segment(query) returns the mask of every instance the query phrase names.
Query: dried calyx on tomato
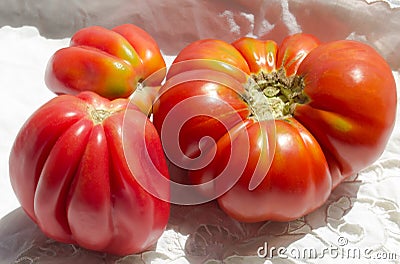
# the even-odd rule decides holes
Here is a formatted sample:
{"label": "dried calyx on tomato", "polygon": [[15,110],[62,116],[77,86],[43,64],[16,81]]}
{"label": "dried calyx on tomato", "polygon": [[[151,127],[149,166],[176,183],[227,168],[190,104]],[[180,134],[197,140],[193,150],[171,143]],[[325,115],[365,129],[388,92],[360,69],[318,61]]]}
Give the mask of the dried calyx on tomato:
{"label": "dried calyx on tomato", "polygon": [[[168,152],[182,152],[190,162],[184,168],[187,173],[187,181],[204,187],[206,183],[214,183],[201,190],[205,196],[212,197],[218,195],[217,200],[221,208],[229,215],[241,221],[252,222],[267,220],[287,221],[305,215],[323,204],[333,188],[346,178],[358,172],[379,158],[384,149],[393,129],[397,102],[395,81],[390,67],[382,57],[369,45],[355,41],[345,40],[322,43],[314,36],[300,33],[289,36],[279,45],[270,39],[266,41],[245,37],[230,44],[220,40],[210,39],[201,40],[191,43],[178,54],[167,75],[167,80],[161,89],[154,106],[154,123]],[[163,131],[168,131],[171,126],[179,127],[179,135],[166,134],[163,138]],[[231,175],[231,183],[216,180],[228,171]],[[215,78],[216,72],[226,75],[223,82]],[[268,126],[270,118],[274,120],[275,128],[272,133]],[[237,70],[250,77],[244,80]],[[170,142],[178,142],[174,150]],[[207,157],[208,163],[198,162]],[[271,140],[275,147],[271,154]],[[214,144],[204,144],[205,140]],[[240,163],[240,157],[246,161]]]}
{"label": "dried calyx on tomato", "polygon": [[[307,103],[309,99],[306,94],[302,93],[305,85],[304,80],[298,76],[287,76],[283,67],[278,70],[270,73],[261,72],[257,75],[253,75],[251,76],[255,81],[257,85],[252,87],[251,89],[256,89],[257,91],[261,91],[266,100],[266,102],[270,107],[272,114],[275,119],[283,119],[292,116],[295,109],[296,104],[302,104]],[[247,100],[251,105],[255,98],[253,97],[259,97],[259,95],[251,95],[255,92],[249,92],[249,95],[243,99]]]}

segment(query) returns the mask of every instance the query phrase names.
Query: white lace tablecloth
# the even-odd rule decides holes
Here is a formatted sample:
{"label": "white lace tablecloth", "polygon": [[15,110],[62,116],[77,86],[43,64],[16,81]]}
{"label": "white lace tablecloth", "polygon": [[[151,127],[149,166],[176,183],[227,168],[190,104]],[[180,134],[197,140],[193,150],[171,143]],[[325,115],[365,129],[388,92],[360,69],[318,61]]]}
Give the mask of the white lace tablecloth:
{"label": "white lace tablecloth", "polygon": [[[14,1],[4,0],[0,5],[0,227],[0,263],[75,263],[279,263],[400,263],[400,108],[393,133],[386,150],[378,161],[336,188],[326,203],[316,211],[300,219],[288,223],[268,222],[253,224],[243,224],[230,219],[213,203],[196,206],[172,206],[171,217],[167,229],[154,248],[142,254],[120,257],[93,252],[71,245],[62,244],[46,238],[21,209],[10,185],[8,173],[8,155],[17,132],[27,118],[41,105],[54,96],[44,85],[44,70],[51,55],[58,49],[68,45],[69,37],[75,29],[91,24],[102,24],[107,26],[135,20],[157,38],[169,63],[180,46],[170,44],[172,33],[156,19],[166,18],[165,14],[152,11],[153,17],[146,16],[151,4],[158,5],[157,12],[175,13],[169,24],[173,26],[181,15],[184,21],[195,13],[185,14],[191,7],[210,7],[212,1],[187,1],[178,9],[167,6],[168,1],[136,1],[136,7],[132,4],[125,8],[119,6],[129,2],[120,0],[114,4],[94,5],[102,1],[67,1],[68,7],[60,3],[59,15],[53,14],[54,4],[43,5],[43,11],[32,1]],[[315,1],[304,1],[305,8],[301,8],[301,1],[254,1],[255,9],[245,1],[232,1],[232,7],[227,6],[230,1],[214,1],[215,9],[199,11],[197,21],[203,19],[205,24],[212,29],[209,33],[197,23],[194,33],[185,22],[181,28],[174,28],[177,40],[184,44],[197,38],[221,36],[229,41],[240,35],[264,36],[269,34],[279,40],[283,34],[307,29],[326,40],[331,38],[354,38],[370,43],[380,50],[393,67],[398,89],[400,85],[400,2],[396,0],[388,1],[391,5],[377,1],[335,1],[330,5]],[[335,33],[323,33],[321,25],[309,26],[304,19],[312,19],[315,6],[319,8],[321,22],[328,23],[322,17],[333,13],[338,20],[329,19],[329,26],[337,25]],[[114,15],[114,21],[109,18],[101,20],[100,16],[110,9],[121,12],[121,16]],[[349,11],[356,7],[366,9],[354,11],[365,18],[365,23]],[[267,13],[274,6],[278,6],[279,16]],[[82,20],[76,19],[76,9],[80,12]],[[223,21],[221,28],[214,28],[218,21]],[[54,25],[43,22],[52,18]],[[230,31],[230,36],[224,35],[224,30]],[[217,16],[212,22],[207,18]],[[6,15],[4,7],[10,9]],[[134,8],[142,8],[142,13]],[[216,12],[209,16],[206,12]],[[133,16],[128,21],[128,13]],[[345,21],[345,26],[337,21]],[[75,19],[67,20],[68,15]]]}

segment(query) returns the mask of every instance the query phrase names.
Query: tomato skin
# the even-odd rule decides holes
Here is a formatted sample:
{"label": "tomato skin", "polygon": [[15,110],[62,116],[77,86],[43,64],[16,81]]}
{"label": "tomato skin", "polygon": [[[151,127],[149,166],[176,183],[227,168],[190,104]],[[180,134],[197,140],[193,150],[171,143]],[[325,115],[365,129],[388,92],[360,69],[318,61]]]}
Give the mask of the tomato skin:
{"label": "tomato skin", "polygon": [[[331,179],[328,165],[321,149],[311,134],[295,119],[276,120],[276,147],[273,161],[269,170],[267,163],[271,155],[268,151],[266,144],[260,144],[264,139],[262,128],[266,132],[265,123],[256,122],[249,119],[244,122],[241,128],[226,134],[216,143],[218,149],[212,162],[202,169],[189,171],[189,177],[192,184],[201,184],[221,176],[222,173],[230,173],[241,170],[234,165],[240,163],[240,159],[245,159],[247,151],[249,155],[245,166],[237,183],[225,193],[217,199],[220,206],[228,215],[242,222],[258,222],[267,219],[278,219],[282,221],[289,221],[297,218],[319,207],[329,197],[331,190]],[[214,182],[213,189],[204,189],[204,193],[209,196],[214,196],[214,192],[220,192],[232,183],[226,181],[222,182]],[[254,190],[248,191],[251,181],[257,173],[264,173],[262,182]]]}
{"label": "tomato skin", "polygon": [[[314,36],[306,34],[296,34],[287,37],[279,46],[272,41],[264,41],[247,38],[241,38],[231,44],[207,39],[207,45],[199,45],[200,41],[190,44],[179,53],[171,68],[173,72],[166,74],[171,78],[193,72],[193,67],[186,66],[181,62],[202,59],[218,60],[228,64],[234,61],[232,65],[248,73],[245,66],[238,67],[238,61],[246,60],[251,76],[263,77],[263,74],[273,73],[272,78],[286,77],[279,85],[292,81],[297,83],[303,92],[301,99],[291,106],[291,115],[275,120],[276,128],[276,147],[274,155],[268,154],[256,146],[260,141],[260,130],[255,128],[261,124],[253,120],[251,104],[244,96],[238,96],[247,107],[249,111],[243,111],[244,107],[239,108],[241,112],[249,114],[227,129],[203,122],[185,123],[188,128],[180,130],[179,145],[185,155],[190,156],[187,146],[198,145],[202,137],[211,136],[217,145],[209,148],[207,153],[216,153],[207,167],[188,169],[188,179],[191,184],[200,184],[218,179],[219,173],[230,166],[229,159],[239,162],[237,155],[245,150],[241,146],[247,141],[251,155],[246,159],[247,165],[232,170],[232,181],[238,180],[233,187],[217,198],[219,205],[227,214],[240,221],[253,222],[269,220],[280,221],[291,220],[309,213],[325,202],[329,194],[341,181],[369,165],[380,156],[392,131],[396,110],[396,89],[391,69],[383,59],[371,48],[365,44],[348,41],[344,41],[322,44]],[[192,91],[197,89],[197,81],[195,74],[193,79],[188,78],[185,83],[169,87],[167,94],[161,93],[154,109],[155,126],[159,132],[165,128],[164,120],[168,113],[183,101],[190,99]],[[202,94],[212,97],[216,95],[224,100],[225,89],[207,88],[212,79],[199,78],[203,87]],[[206,100],[201,104],[196,104],[180,114],[190,111],[193,116],[205,109],[214,109],[214,101]],[[260,165],[265,170],[263,181],[257,186],[252,185],[254,178],[251,170]],[[229,183],[223,182],[222,187],[216,184],[213,188],[201,189],[205,196],[213,197],[216,192],[220,193]],[[194,69],[221,70],[203,62]],[[272,160],[271,167],[259,162],[261,156],[266,160]],[[234,141],[227,140],[232,133],[236,136]],[[222,70],[235,80],[235,74]],[[163,143],[168,142],[168,138],[162,138]],[[232,49],[237,50],[243,58],[239,56]],[[179,63],[179,71],[173,68]],[[242,127],[238,132],[232,128]],[[181,94],[188,94],[183,99]],[[274,65],[267,63],[273,61]],[[368,127],[368,133],[364,130]]]}
{"label": "tomato skin", "polygon": [[143,66],[141,70],[143,74],[141,78],[144,79],[156,72],[162,69],[165,74],[165,62],[163,58],[158,45],[156,42],[147,32],[132,24],[123,24],[125,25],[120,25],[112,29],[112,31],[116,32],[125,38],[132,46],[140,59]]}
{"label": "tomato skin", "polygon": [[[167,79],[169,79],[173,76],[181,73],[185,73],[188,69],[194,70],[195,69],[209,69],[225,73],[241,81],[245,81],[243,78],[243,73],[250,74],[249,66],[238,50],[237,50],[230,44],[221,40],[215,39],[202,39],[194,42],[185,47],[175,59],[167,73]],[[187,64],[181,62],[189,62],[194,61],[193,63]],[[222,62],[224,64],[219,64],[218,62]]]}
{"label": "tomato skin", "polygon": [[[228,64],[232,65],[245,72],[250,73],[249,67],[246,62],[242,57],[240,53],[231,45],[221,40],[213,39],[205,39],[196,41],[185,47],[175,59],[173,63],[176,64],[180,62],[195,59],[202,59],[222,61],[226,62]],[[171,76],[169,72],[167,76]]]}
{"label": "tomato skin", "polygon": [[[242,99],[240,95],[244,92],[242,86],[228,75],[224,73],[220,76],[232,81],[229,86],[218,83],[215,75],[210,76],[208,71],[200,72],[195,72],[197,80],[186,82],[180,80],[192,77],[185,74],[187,73],[180,74],[170,77],[160,90],[159,95],[153,106],[153,111],[158,114],[153,116],[153,122],[159,133],[161,138],[165,138],[164,145],[173,144],[175,135],[179,133],[183,135],[190,135],[190,137],[183,137],[179,139],[183,151],[189,158],[194,158],[200,155],[199,141],[206,135],[216,140],[222,136],[228,130],[244,119],[249,115],[249,110],[247,105]],[[180,131],[175,130],[171,132],[162,132],[161,127],[180,128]],[[187,115],[188,119],[185,125],[179,122],[187,120],[180,120]],[[214,127],[210,131],[208,127]],[[207,79],[208,77],[209,81],[203,79]]]}
{"label": "tomato skin", "polygon": [[283,67],[287,76],[291,76],[295,74],[299,66],[308,54],[315,48],[320,45],[320,41],[314,36],[309,34],[301,33],[286,36],[278,48],[278,51],[276,64],[276,68],[280,68]]}
{"label": "tomato skin", "polygon": [[364,44],[353,41],[336,41],[320,45],[315,49],[304,59],[299,68],[297,74],[304,77],[305,85],[304,91],[310,99],[309,104],[297,105],[293,116],[302,123],[315,137],[324,150],[337,161],[342,176],[335,176],[334,187],[344,178],[356,173],[375,161],[383,151],[394,126],[397,103],[396,87],[393,75],[389,66],[375,50]]}
{"label": "tomato skin", "polygon": [[232,43],[233,46],[242,54],[249,66],[252,74],[259,74],[260,72],[269,73],[283,67],[287,76],[291,76],[295,74],[302,60],[306,57],[308,53],[320,44],[320,41],[315,37],[309,34],[298,33],[286,37],[279,46],[273,40],[261,40],[248,37],[242,37]]}
{"label": "tomato skin", "polygon": [[244,37],[239,39],[231,44],[240,52],[247,62],[249,66],[251,73],[257,74],[261,71],[266,72],[270,72],[276,69],[276,59],[278,48],[276,42],[270,40],[264,41],[248,37]]}
{"label": "tomato skin", "polygon": [[[146,32],[137,26],[130,24],[123,24],[110,30],[99,26],[91,26],[77,31],[71,38],[70,46],[56,51],[50,59],[47,66],[45,76],[46,84],[50,90],[57,94],[77,94],[83,91],[93,91],[104,97],[111,99],[130,96],[136,89],[138,83],[158,70],[164,70],[165,75],[165,62],[157,44],[153,38]],[[162,76],[158,82],[162,82]]]}
{"label": "tomato skin", "polygon": [[[164,231],[169,217],[169,203],[155,197],[142,188],[135,178],[136,173],[149,178],[155,177],[149,168],[152,163],[168,179],[168,172],[161,145],[157,132],[146,116],[126,99],[108,100],[88,91],[76,95],[61,95],[49,101],[40,108],[26,121],[16,138],[10,154],[9,165],[11,183],[16,195],[25,211],[47,236],[61,242],[77,244],[88,249],[120,255],[142,252],[154,244]],[[131,170],[126,160],[128,152],[133,157],[143,156],[143,151],[148,151],[150,159],[140,159],[141,170]],[[129,131],[125,136],[122,142],[122,131]],[[170,190],[162,190],[165,198]],[[153,186],[157,190],[157,182]]]}
{"label": "tomato skin", "polygon": [[[262,137],[260,129],[260,123],[254,123],[241,130],[235,140],[224,146],[217,155],[213,163],[200,171],[189,172],[189,175],[196,184],[202,183],[204,175],[218,175],[215,171],[219,172],[224,169],[227,157],[219,154],[226,154],[233,145],[233,152],[243,153],[242,147],[248,139],[250,156],[238,182],[227,192],[218,198],[219,205],[227,214],[242,222],[258,222],[267,219],[278,219],[282,221],[288,221],[298,218],[322,205],[329,195],[331,188],[331,179],[328,166],[323,153],[316,141],[308,131],[294,119],[276,121],[276,147],[273,161],[269,170],[264,170],[263,180],[254,190],[249,191],[250,182],[254,175],[257,164],[267,162],[268,156],[264,145],[260,145],[259,141]],[[249,138],[243,141],[243,137]],[[218,185],[214,188],[218,191]]]}

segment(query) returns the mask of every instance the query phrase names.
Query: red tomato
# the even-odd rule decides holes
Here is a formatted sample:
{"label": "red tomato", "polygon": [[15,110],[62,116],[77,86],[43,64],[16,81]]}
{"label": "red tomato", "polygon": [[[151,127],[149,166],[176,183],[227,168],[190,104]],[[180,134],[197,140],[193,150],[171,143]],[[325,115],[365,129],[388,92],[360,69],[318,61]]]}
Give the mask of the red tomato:
{"label": "red tomato", "polygon": [[[66,243],[73,243],[89,249],[121,255],[142,252],[154,244],[164,231],[169,217],[169,203],[155,197],[142,188],[136,177],[152,180],[160,172],[164,178],[169,179],[167,168],[161,144],[157,132],[147,117],[126,99],[118,99],[110,101],[92,92],[86,91],[76,96],[70,95],[61,95],[49,101],[36,111],[26,122],[17,136],[10,155],[9,163],[11,184],[23,208],[44,233],[51,238]],[[167,201],[169,193],[168,189],[159,189],[156,180],[151,186]],[[157,173],[152,167],[158,168]]]}
{"label": "red tomato", "polygon": [[[81,29],[73,35],[69,47],[58,50],[49,60],[45,76],[46,83],[49,89],[57,94],[76,94],[85,90],[93,91],[104,97],[111,99],[130,96],[136,89],[138,83],[151,75],[151,74],[160,70],[165,70],[165,62],[157,44],[153,38],[146,32],[140,28],[131,24],[125,24],[116,27],[111,30],[97,26],[93,26]],[[164,76],[160,76],[160,83]]]}
{"label": "red tomato", "polygon": [[[310,212],[324,203],[333,189],[345,178],[358,172],[376,160],[383,152],[394,125],[397,101],[395,82],[390,67],[374,49],[363,43],[345,40],[321,44],[316,37],[306,34],[295,34],[288,37],[279,45],[270,40],[264,41],[251,38],[241,38],[231,44],[211,39],[197,41],[184,48],[173,63],[154,106],[154,123],[161,136],[166,153],[183,153],[189,182],[204,187],[201,191],[206,197],[214,197],[217,193],[219,206],[229,215],[241,221],[252,222],[268,220],[285,221],[295,219]],[[179,128],[178,144],[173,149],[171,134],[161,134],[170,126]],[[177,155],[169,155],[173,163],[182,165]],[[230,182],[216,180],[228,173],[231,177]],[[210,161],[205,165],[199,166],[205,158]],[[271,128],[271,120],[275,120],[275,130]],[[184,120],[179,116],[191,116]],[[210,186],[203,183],[215,182]],[[196,101],[193,97],[204,98]],[[251,80],[259,84],[252,85]],[[245,74],[250,74],[246,81]]]}

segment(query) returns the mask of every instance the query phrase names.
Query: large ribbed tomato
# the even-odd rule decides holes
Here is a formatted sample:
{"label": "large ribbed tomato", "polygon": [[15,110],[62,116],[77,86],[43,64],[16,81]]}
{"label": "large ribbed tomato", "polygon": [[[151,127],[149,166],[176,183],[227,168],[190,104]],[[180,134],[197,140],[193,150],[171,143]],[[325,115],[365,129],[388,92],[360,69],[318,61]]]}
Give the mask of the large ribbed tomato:
{"label": "large ribbed tomato", "polygon": [[[168,188],[158,188],[158,181],[154,180],[157,175],[169,179],[168,172],[160,140],[157,132],[148,117],[126,99],[118,99],[110,101],[88,90],[77,95],[61,95],[51,100],[38,109],[25,123],[17,136],[10,155],[9,165],[11,184],[24,210],[48,237],[63,242],[76,244],[89,249],[117,254],[130,254],[144,251],[154,244],[164,231],[169,217]],[[137,180],[149,182],[152,194],[141,187]],[[162,200],[152,195],[157,194]]]}
{"label": "large ribbed tomato", "polygon": [[[251,222],[271,219],[281,221],[290,220],[305,215],[324,203],[333,188],[345,178],[358,172],[376,160],[383,151],[393,128],[396,110],[396,88],[391,69],[382,57],[370,46],[356,41],[344,40],[321,44],[316,37],[306,34],[296,34],[286,37],[279,46],[273,41],[265,41],[244,37],[231,44],[215,39],[199,40],[189,45],[180,52],[171,67],[166,81],[154,106],[154,123],[161,136],[167,154],[172,153],[173,162],[186,168],[190,184],[216,183],[201,190],[205,196],[218,194],[218,203],[226,213],[241,221]],[[231,183],[213,181],[228,172],[231,177]],[[174,139],[172,134],[167,132],[171,126],[179,129],[178,141]],[[275,131],[267,127],[271,119],[275,120]],[[176,158],[180,150],[186,157]],[[245,79],[239,70],[251,77]],[[176,142],[175,148],[168,142]],[[249,84],[252,79],[257,85]]]}

